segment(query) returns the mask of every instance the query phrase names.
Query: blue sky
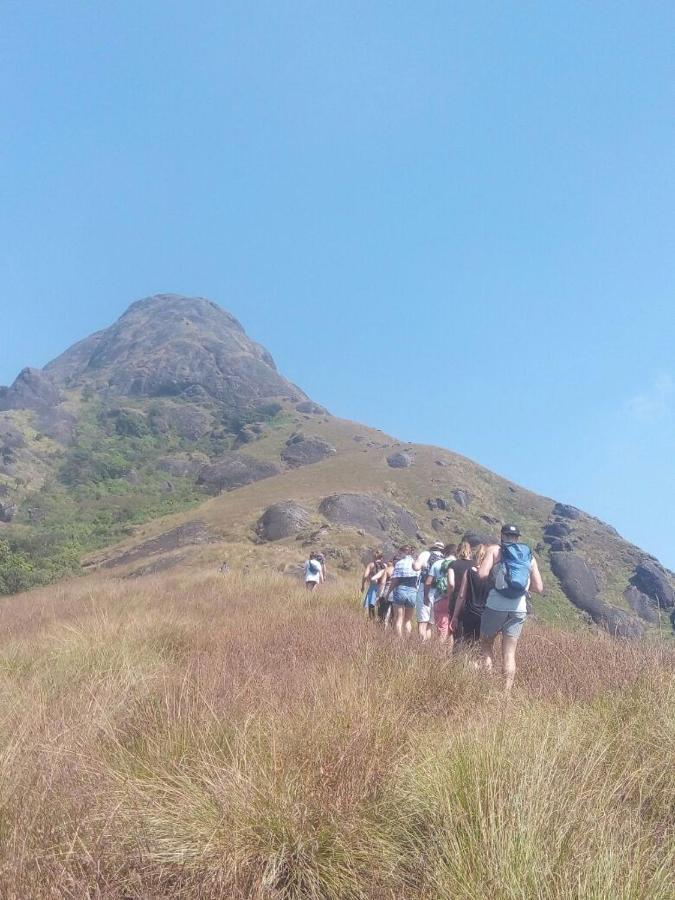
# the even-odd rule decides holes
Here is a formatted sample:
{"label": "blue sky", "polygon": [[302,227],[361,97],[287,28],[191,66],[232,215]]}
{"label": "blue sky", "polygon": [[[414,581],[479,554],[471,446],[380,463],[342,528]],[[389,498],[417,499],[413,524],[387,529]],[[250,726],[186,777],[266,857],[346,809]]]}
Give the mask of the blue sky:
{"label": "blue sky", "polygon": [[675,568],[675,540],[671,531],[675,501],[675,7],[672,3],[596,2],[270,2],[53,2],[6,0],[0,14],[0,82],[2,91],[0,260],[2,264],[0,383],[9,383],[24,365],[42,365],[75,340],[115,320],[134,299],[163,290],[211,297],[238,315],[251,335],[269,347],[283,372],[338,415],[366,422],[406,439],[448,446],[531,488],[588,509]]}

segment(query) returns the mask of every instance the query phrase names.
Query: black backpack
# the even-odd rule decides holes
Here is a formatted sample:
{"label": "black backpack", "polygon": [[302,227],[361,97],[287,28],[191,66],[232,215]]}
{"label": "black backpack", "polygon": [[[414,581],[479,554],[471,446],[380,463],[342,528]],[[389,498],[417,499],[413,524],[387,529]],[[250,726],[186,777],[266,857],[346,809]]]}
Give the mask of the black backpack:
{"label": "black backpack", "polygon": [[443,553],[436,550],[430,552],[429,559],[424,567],[421,572],[421,576],[424,580],[429,575],[434,564],[440,560],[445,558]]}

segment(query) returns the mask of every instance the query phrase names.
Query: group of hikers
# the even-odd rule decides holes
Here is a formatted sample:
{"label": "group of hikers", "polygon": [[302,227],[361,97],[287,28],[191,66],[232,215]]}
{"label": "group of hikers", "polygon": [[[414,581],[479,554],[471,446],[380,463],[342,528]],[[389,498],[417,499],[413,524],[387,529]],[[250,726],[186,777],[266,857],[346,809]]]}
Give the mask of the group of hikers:
{"label": "group of hikers", "polygon": [[398,637],[411,634],[415,616],[420,639],[424,642],[431,640],[434,631],[451,652],[456,639],[467,645],[480,645],[482,665],[490,671],[493,666],[495,641],[498,635],[502,635],[502,668],[506,689],[510,690],[514,680],[516,647],[527,613],[527,597],[529,592],[543,593],[544,586],[536,560],[528,545],[520,542],[520,528],[509,524],[502,527],[500,544],[471,546],[466,540],[455,546],[438,541],[415,557],[411,546],[403,545],[390,561],[385,561],[383,553],[377,551],[364,570],[361,582],[363,605],[370,618],[379,620],[386,628],[391,622]]}
{"label": "group of hikers", "polygon": [[[493,669],[495,642],[498,635],[502,637],[502,668],[507,692],[512,687],[516,669],[516,648],[528,610],[527,598],[530,592],[543,593],[544,586],[537,562],[529,546],[520,542],[520,528],[507,523],[501,528],[500,544],[481,544],[474,548],[465,539],[457,545],[437,541],[415,556],[410,545],[402,545],[391,560],[385,560],[383,552],[375,552],[364,570],[361,581],[364,607],[370,619],[378,621],[386,628],[392,626],[398,637],[411,636],[415,617],[420,639],[427,643],[436,632],[440,641],[451,651],[456,640],[468,646],[478,645],[480,649],[480,664],[488,670]],[[324,554],[312,552],[304,565],[305,585],[312,591],[327,578]]]}

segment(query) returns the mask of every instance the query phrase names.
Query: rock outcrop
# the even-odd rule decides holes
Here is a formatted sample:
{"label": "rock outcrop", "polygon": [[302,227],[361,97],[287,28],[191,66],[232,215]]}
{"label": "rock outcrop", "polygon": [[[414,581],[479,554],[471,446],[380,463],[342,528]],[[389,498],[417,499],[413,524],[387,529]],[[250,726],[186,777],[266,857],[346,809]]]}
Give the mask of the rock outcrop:
{"label": "rock outcrop", "polygon": [[671,609],[675,607],[675,592],[664,569],[654,562],[646,561],[637,565],[631,580],[631,584],[652,600],[655,605],[665,609]]}
{"label": "rock outcrop", "polygon": [[106,560],[101,564],[102,568],[112,568],[125,565],[147,556],[174,551],[182,547],[207,543],[214,539],[208,526],[203,521],[194,520],[163,533],[156,537],[143,542],[126,551]]}
{"label": "rock outcrop", "polygon": [[301,434],[295,434],[290,437],[281,455],[282,461],[291,468],[296,468],[317,463],[335,454],[336,450],[324,440],[316,437],[307,437]]}
{"label": "rock outcrop", "polygon": [[419,530],[417,524],[411,513],[403,507],[370,494],[354,493],[342,493],[329,496],[322,501],[318,511],[331,523],[362,529],[372,535],[379,537],[386,535],[399,535],[414,538]]}
{"label": "rock outcrop", "polygon": [[414,461],[414,456],[408,452],[397,451],[387,456],[387,463],[391,468],[395,468],[397,469],[410,467]]}
{"label": "rock outcrop", "polygon": [[278,502],[267,508],[258,521],[256,531],[260,538],[266,541],[276,541],[296,535],[308,527],[310,523],[310,517],[307,511],[293,500]]}
{"label": "rock outcrop", "polygon": [[641,637],[644,633],[644,629],[637,619],[623,610],[608,604],[599,598],[599,584],[595,574],[584,559],[576,553],[564,552],[551,552],[550,556],[552,573],[559,579],[562,588],[567,597],[576,607],[590,615],[594,622],[616,637],[633,638]]}
{"label": "rock outcrop", "polygon": [[39,369],[31,368],[24,368],[10,387],[5,389],[0,395],[0,409],[5,410],[16,409],[47,410],[61,402],[62,397],[60,392],[52,380]]}
{"label": "rock outcrop", "polygon": [[234,453],[230,455],[204,467],[199,474],[197,483],[213,494],[225,492],[279,474],[280,468],[273,463],[261,461],[245,455]]}

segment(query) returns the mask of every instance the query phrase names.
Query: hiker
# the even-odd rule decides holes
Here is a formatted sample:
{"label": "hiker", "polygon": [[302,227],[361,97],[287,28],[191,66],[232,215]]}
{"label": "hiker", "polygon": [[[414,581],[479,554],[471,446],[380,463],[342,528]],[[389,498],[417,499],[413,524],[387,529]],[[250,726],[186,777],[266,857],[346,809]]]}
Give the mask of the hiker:
{"label": "hiker", "polygon": [[319,584],[325,582],[325,561],[322,554],[312,551],[304,565],[305,586],[310,591],[314,591]]}
{"label": "hiker", "polygon": [[372,561],[368,563],[362,576],[361,585],[361,592],[366,591],[363,600],[363,607],[367,612],[369,619],[375,619],[377,602],[380,596],[382,586],[378,577],[379,575],[386,567],[381,550],[374,553]]}
{"label": "hiker", "polygon": [[378,621],[386,629],[389,624],[391,616],[392,603],[390,599],[386,599],[388,585],[393,574],[395,560],[393,559],[384,565],[386,566],[372,579],[378,583],[379,589],[379,596],[377,609]]}
{"label": "hiker", "polygon": [[[432,621],[436,626],[440,639],[443,643],[447,640],[449,619],[448,606],[449,601],[448,590],[454,586],[454,573],[451,568],[451,563],[456,559],[453,554],[454,546],[449,544],[444,547],[442,556],[433,562],[426,577],[424,587],[424,604],[430,606],[432,610]],[[431,639],[432,625],[429,624],[422,639],[427,640]]]}
{"label": "hiker", "polygon": [[494,645],[497,634],[502,634],[502,667],[505,691],[510,691],[514,681],[516,669],[515,657],[517,644],[527,613],[527,595],[530,590],[542,595],[544,589],[543,581],[536,561],[529,546],[520,542],[520,529],[515,524],[505,524],[501,531],[501,544],[489,547],[478,570],[479,578],[492,578],[492,583],[481,619],[480,637],[483,662],[488,672],[493,669]]}
{"label": "hiker", "polygon": [[412,631],[412,620],[416,605],[419,579],[419,574],[414,567],[415,561],[412,555],[412,546],[405,545],[400,548],[385,597],[386,601],[392,596],[395,631],[398,637],[402,637],[404,629],[408,637]]}
{"label": "hiker", "polygon": [[454,632],[451,626],[459,591],[464,575],[473,565],[473,558],[471,546],[468,541],[460,541],[456,549],[456,559],[451,563],[450,568],[454,575],[452,586],[448,585],[447,593],[448,597],[448,619],[445,631],[441,636],[448,643],[450,652],[454,649]]}
{"label": "hiker", "polygon": [[421,551],[413,564],[413,569],[420,573],[416,603],[416,615],[420,639],[425,642],[431,638],[434,619],[434,607],[432,602],[428,602],[428,593],[426,587],[426,583],[431,567],[438,561],[443,559],[444,544],[440,541],[436,541],[430,545],[429,549]]}
{"label": "hiker", "polygon": [[475,550],[473,556],[473,566],[465,572],[459,587],[451,624],[454,635],[468,646],[476,645],[479,641],[481,620],[487,597],[491,585],[489,579],[480,579],[479,570],[487,551],[486,545],[480,544]]}

